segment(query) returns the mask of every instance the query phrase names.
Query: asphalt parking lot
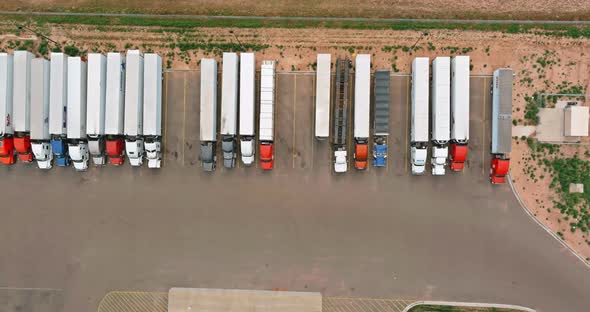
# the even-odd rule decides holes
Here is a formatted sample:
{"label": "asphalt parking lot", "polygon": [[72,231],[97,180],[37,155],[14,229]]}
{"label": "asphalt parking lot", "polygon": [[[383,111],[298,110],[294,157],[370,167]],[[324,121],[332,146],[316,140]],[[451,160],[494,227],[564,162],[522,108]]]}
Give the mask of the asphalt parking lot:
{"label": "asphalt parking lot", "polygon": [[[296,172],[304,174],[332,174],[332,154],[330,140],[319,141],[314,138],[315,73],[309,72],[278,72],[276,77],[275,144],[275,167],[272,174],[287,175]],[[164,154],[164,166],[201,167],[198,157],[199,149],[199,105],[200,71],[170,71],[165,73],[164,90],[164,123],[163,130]],[[356,171],[353,167],[353,158],[354,144],[351,126],[348,131],[349,171],[346,175],[365,174],[373,174],[381,176],[398,176],[407,175],[409,167],[410,99],[410,75],[400,74],[392,76],[391,83],[390,124],[391,133],[389,139],[388,162],[385,168],[368,167],[367,171]],[[490,77],[481,76],[471,78],[471,93],[470,150],[466,169],[462,174],[486,175],[490,152],[485,149],[489,144],[489,132],[490,124],[488,119],[491,113]],[[258,169],[258,163],[250,167],[245,167],[239,160],[236,169],[225,169],[220,162],[217,170],[225,174],[267,174]],[[218,159],[222,159],[221,148],[218,146]],[[221,103],[221,91],[219,86],[218,102]],[[351,112],[349,116],[352,120],[352,105],[350,105]],[[351,91],[355,84],[351,84]]]}
{"label": "asphalt parking lot", "polygon": [[197,71],[166,73],[164,111],[164,164],[162,170],[109,166],[78,173],[71,168],[56,168],[47,172],[20,163],[11,167],[0,167],[2,198],[0,215],[0,312],[19,305],[22,312],[44,300],[52,311],[96,311],[101,300],[110,290],[164,292],[173,287],[260,289],[280,288],[295,291],[319,291],[328,296],[492,302],[528,306],[542,311],[586,311],[590,303],[590,270],[532,221],[521,208],[507,185],[491,187],[487,177],[490,114],[489,77],[473,77],[471,93],[471,133],[469,163],[464,173],[451,173],[444,177],[410,176],[407,163],[409,77],[402,75],[392,77],[391,131],[389,165],[385,168],[336,175],[331,172],[329,144],[312,139],[313,75],[306,73],[279,73],[277,77],[276,169],[267,173],[258,168],[221,169],[211,174],[201,171],[198,159],[198,75]]}

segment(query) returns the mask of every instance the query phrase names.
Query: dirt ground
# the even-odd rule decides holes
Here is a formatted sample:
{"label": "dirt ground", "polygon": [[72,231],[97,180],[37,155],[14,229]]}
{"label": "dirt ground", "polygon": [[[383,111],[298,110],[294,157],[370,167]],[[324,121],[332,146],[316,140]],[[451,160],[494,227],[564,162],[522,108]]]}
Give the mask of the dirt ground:
{"label": "dirt ground", "polygon": [[[278,59],[278,70],[314,70],[316,53],[330,53],[334,56],[351,57],[358,53],[368,53],[372,55],[372,69],[388,68],[395,72],[409,73],[411,61],[416,56],[434,56],[466,54],[472,57],[472,75],[491,75],[494,69],[501,67],[512,67],[515,73],[514,104],[513,118],[519,125],[528,124],[524,116],[526,103],[525,98],[538,91],[559,91],[564,81],[588,91],[590,87],[589,75],[590,71],[590,40],[549,37],[543,35],[451,30],[432,30],[427,33],[412,31],[322,29],[242,29],[208,28],[177,31],[173,29],[122,27],[103,27],[68,25],[45,25],[44,31],[63,46],[74,45],[82,51],[112,51],[133,48],[156,51],[162,54],[167,67],[178,69],[198,68],[199,59],[203,57],[215,57],[219,60],[223,48],[244,46],[258,51],[257,60]],[[513,151],[511,172],[518,191],[527,206],[540,221],[546,224],[555,232],[562,232],[565,241],[585,258],[590,258],[590,248],[586,234],[580,232],[572,233],[559,222],[561,215],[557,209],[552,209],[552,200],[556,195],[549,190],[549,175],[532,182],[523,170],[528,165],[529,149],[525,141],[515,140]],[[30,34],[18,33],[15,37],[13,26],[7,23],[0,23],[0,49],[10,50],[29,39],[38,40]],[[561,150],[566,155],[573,155],[577,150],[582,158],[586,149],[568,145]]]}
{"label": "dirt ground", "polygon": [[178,0],[174,1],[156,0],[129,0],[125,1],[111,0],[5,0],[0,3],[0,10],[71,11],[100,12],[112,12],[177,14],[230,15],[284,16],[360,17],[385,18],[397,17],[402,18],[472,18],[495,19],[541,19],[586,20],[590,18],[590,0],[575,0],[567,1],[545,0],[541,1],[525,0],[501,1],[497,0],[485,1],[455,0],[451,1],[431,0],[319,0],[302,0],[298,1],[284,0],[269,0],[265,1],[249,0]]}

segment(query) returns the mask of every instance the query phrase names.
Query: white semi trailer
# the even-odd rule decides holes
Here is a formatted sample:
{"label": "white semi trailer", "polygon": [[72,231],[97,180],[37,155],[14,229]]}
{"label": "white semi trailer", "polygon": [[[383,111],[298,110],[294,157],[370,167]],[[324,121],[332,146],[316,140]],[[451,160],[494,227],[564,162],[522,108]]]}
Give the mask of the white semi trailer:
{"label": "white semi trailer", "polygon": [[33,157],[30,140],[30,107],[31,85],[31,62],[33,58],[33,54],[27,51],[14,51],[13,91],[13,105],[14,141],[15,147],[20,161],[27,162],[32,162]]}
{"label": "white semi trailer", "polygon": [[371,63],[370,54],[358,54],[355,60],[355,84],[354,107],[354,122],[353,133],[355,144],[354,160],[356,169],[363,170],[367,168],[368,158],[368,147],[370,123],[370,105],[371,95],[370,91],[371,83]]}
{"label": "white semi trailer", "polygon": [[448,156],[448,143],[450,139],[450,57],[436,57],[432,64],[432,111],[432,134],[431,138],[432,148],[431,160],[432,170],[432,175],[445,175],[446,160]]}
{"label": "white semi trailer", "polygon": [[12,120],[13,114],[13,56],[6,53],[0,53],[0,136],[0,162],[6,165],[14,164],[15,160],[14,140],[13,137],[14,133]]}
{"label": "white semi trailer", "polygon": [[237,119],[238,105],[238,74],[239,60],[236,53],[223,53],[222,90],[221,119],[221,133],[224,168],[232,168],[235,166],[236,152]]}
{"label": "white semi trailer", "polygon": [[416,57],[412,63],[412,80],[411,97],[412,101],[411,106],[411,138],[410,142],[411,170],[413,175],[420,175],[424,174],[427,156],[429,129],[429,59],[426,57]]}
{"label": "white semi trailer", "polygon": [[275,66],[276,62],[272,60],[263,60],[261,67],[261,85],[260,92],[259,137],[260,162],[262,170],[272,170],[274,166],[274,130],[275,84]]}
{"label": "white semi trailer", "polygon": [[143,163],[144,145],[143,140],[143,96],[144,62],[143,54],[138,50],[128,50],[127,55],[125,90],[125,119],[124,128],[126,152],[130,162],[131,166],[141,166]]}
{"label": "white semi trailer", "polygon": [[68,152],[67,137],[67,96],[68,56],[63,53],[51,53],[50,68],[50,107],[49,128],[51,139],[52,150],[56,165],[64,167],[70,165],[70,160]]}
{"label": "white semi trailer", "polygon": [[454,171],[459,171],[463,170],[465,161],[466,161],[468,152],[469,130],[470,96],[470,60],[469,56],[454,56],[451,62],[451,130],[449,151],[450,169]]}
{"label": "white semi trailer", "polygon": [[43,58],[37,58],[32,60],[31,67],[31,109],[30,116],[31,130],[30,134],[32,145],[32,149],[39,168],[42,169],[51,169],[53,157],[50,141],[49,124],[49,118],[50,66],[49,61]]}
{"label": "white semi trailer", "polygon": [[79,57],[68,57],[67,98],[67,105],[68,109],[67,124],[68,151],[74,166],[77,171],[83,171],[87,170],[89,157],[86,129],[87,95],[87,64]]}
{"label": "white semi trailer", "polygon": [[162,59],[158,54],[150,53],[146,53],[144,61],[144,92],[143,125],[144,145],[146,153],[146,158],[148,162],[148,168],[160,168],[162,155],[161,149],[162,123]]}
{"label": "white semi trailer", "polygon": [[88,53],[88,60],[87,96],[87,122],[86,122],[88,141],[89,152],[92,158],[94,165],[98,166],[105,164],[105,121],[106,99],[106,75],[107,67],[106,58],[103,54],[97,53]]}
{"label": "white semi trailer", "polygon": [[125,72],[126,63],[125,55],[121,53],[113,53],[107,53],[107,78],[106,97],[105,120],[106,152],[110,164],[118,166],[124,164],[125,146],[124,126],[125,110]]}
{"label": "white semi trailer", "polygon": [[240,90],[239,95],[240,97],[239,118],[240,150],[241,154],[241,159],[244,165],[250,166],[254,163],[256,146],[255,133],[255,78],[256,70],[255,53],[241,53],[240,58]]}
{"label": "white semi trailer", "polygon": [[317,61],[316,84],[315,121],[315,137],[319,140],[324,140],[329,137],[330,127],[330,122],[331,78],[331,54],[317,54]]}
{"label": "white semi trailer", "polygon": [[217,125],[217,62],[213,59],[203,58],[201,61],[200,98],[200,158],[202,165],[204,171],[214,171],[216,167]]}

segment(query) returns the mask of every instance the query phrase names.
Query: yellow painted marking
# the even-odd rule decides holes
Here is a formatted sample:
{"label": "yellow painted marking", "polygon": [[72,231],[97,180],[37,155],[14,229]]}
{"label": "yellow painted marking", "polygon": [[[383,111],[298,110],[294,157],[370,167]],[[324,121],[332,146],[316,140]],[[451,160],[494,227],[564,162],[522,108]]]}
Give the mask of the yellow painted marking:
{"label": "yellow painted marking", "polygon": [[293,135],[292,152],[292,167],[295,168],[295,156],[296,151],[295,146],[296,132],[295,134],[296,126],[296,105],[297,85],[297,75],[294,75],[294,83],[293,104],[293,132],[292,137]]}
{"label": "yellow painted marking", "polygon": [[164,114],[165,116],[163,124],[163,130],[164,136],[163,134],[162,151],[162,162],[164,166],[165,164],[165,160],[167,159],[166,155],[167,151],[166,146],[167,142],[167,123],[168,115],[167,111],[168,107],[168,72],[165,72],[164,75],[164,97]]}
{"label": "yellow painted marking", "polygon": [[185,71],[184,80],[183,101],[183,126],[182,147],[182,164],[184,167],[185,161],[185,155],[186,135],[186,100],[187,80],[187,74]]}
{"label": "yellow painted marking", "polygon": [[486,139],[485,132],[485,127],[486,123],[485,119],[486,113],[486,100],[487,96],[486,87],[486,79],[484,76],[483,81],[483,98],[482,129],[482,134],[483,132],[482,141],[482,175],[485,175],[485,170],[486,166],[485,161],[485,137]]}
{"label": "yellow painted marking", "polygon": [[409,104],[409,100],[411,96],[410,91],[410,78],[408,75],[406,82],[406,131],[405,136],[406,146],[404,154],[404,168],[406,175],[408,171],[408,153],[409,147],[408,143],[409,131],[409,109],[410,111]]}

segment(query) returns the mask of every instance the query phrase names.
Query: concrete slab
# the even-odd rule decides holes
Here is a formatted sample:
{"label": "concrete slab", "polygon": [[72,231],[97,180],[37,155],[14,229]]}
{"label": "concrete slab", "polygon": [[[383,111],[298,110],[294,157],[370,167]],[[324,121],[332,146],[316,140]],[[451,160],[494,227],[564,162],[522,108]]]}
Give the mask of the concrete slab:
{"label": "concrete slab", "polygon": [[539,124],[537,125],[536,136],[540,142],[555,143],[565,143],[563,142],[571,143],[580,141],[580,137],[568,137],[564,136],[565,130],[564,107],[559,108],[540,108],[538,113],[539,119]]}
{"label": "concrete slab", "polygon": [[219,289],[185,288],[171,288],[169,292],[168,303],[168,312],[188,312],[192,311],[205,312],[250,312],[255,311],[266,312],[264,311],[272,312],[276,311],[285,312],[322,312],[322,297],[320,293],[316,292],[265,291],[249,290]]}

